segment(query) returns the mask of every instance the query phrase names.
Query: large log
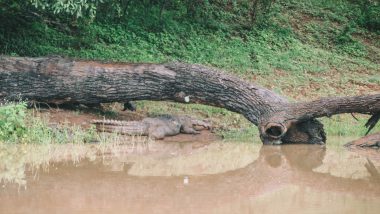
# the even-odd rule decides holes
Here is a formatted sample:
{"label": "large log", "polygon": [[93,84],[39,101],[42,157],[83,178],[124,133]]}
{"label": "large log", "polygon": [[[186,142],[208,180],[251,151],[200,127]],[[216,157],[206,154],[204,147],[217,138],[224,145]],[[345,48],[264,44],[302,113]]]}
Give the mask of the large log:
{"label": "large log", "polygon": [[135,100],[162,100],[186,103],[197,103],[224,108],[241,114],[258,127],[262,141],[266,144],[297,143],[324,143],[326,139],[322,124],[313,118],[354,112],[374,115],[370,125],[376,124],[380,110],[380,94],[353,97],[325,98],[309,102],[291,103],[285,98],[267,89],[225,73],[216,69],[203,66],[181,63],[151,64],[139,63],[141,64],[112,63],[78,60],[57,57],[49,58],[33,58],[0,56],[0,99],[14,100],[21,99],[34,100],[40,102],[61,104],[68,103],[94,104],[112,102],[123,102]]}

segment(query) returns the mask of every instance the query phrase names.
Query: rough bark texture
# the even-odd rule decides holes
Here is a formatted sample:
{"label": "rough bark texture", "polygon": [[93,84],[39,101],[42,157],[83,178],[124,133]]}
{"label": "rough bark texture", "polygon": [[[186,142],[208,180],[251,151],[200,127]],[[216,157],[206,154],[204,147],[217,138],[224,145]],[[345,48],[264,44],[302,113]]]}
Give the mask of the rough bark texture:
{"label": "rough bark texture", "polygon": [[380,94],[364,96],[335,98],[327,98],[311,102],[297,103],[289,103],[286,99],[272,91],[242,80],[213,68],[203,66],[180,63],[156,64],[142,64],[108,63],[93,61],[86,61],[55,57],[56,58],[36,58],[6,57],[2,56],[0,60],[0,99],[16,100],[21,98],[41,102],[61,104],[68,103],[94,104],[112,102],[123,102],[137,100],[163,100],[187,103],[199,103],[224,108],[242,114],[251,122],[259,127],[262,141],[269,144],[278,144],[284,141],[291,143],[323,143],[325,139],[322,125],[313,118],[317,117],[330,116],[334,114],[355,112],[373,114],[380,112]]}

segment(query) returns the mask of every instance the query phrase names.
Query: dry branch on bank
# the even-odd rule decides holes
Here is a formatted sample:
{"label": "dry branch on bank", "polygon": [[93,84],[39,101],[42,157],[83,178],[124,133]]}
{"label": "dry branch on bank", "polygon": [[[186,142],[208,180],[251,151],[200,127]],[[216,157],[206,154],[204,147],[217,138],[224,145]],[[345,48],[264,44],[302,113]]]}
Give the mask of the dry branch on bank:
{"label": "dry branch on bank", "polygon": [[70,59],[57,57],[45,58],[9,57],[3,56],[0,59],[0,99],[16,100],[21,98],[40,102],[60,104],[67,103],[78,103],[90,105],[112,102],[123,102],[137,100],[162,100],[186,103],[197,103],[224,108],[243,115],[259,128],[261,140],[266,144],[297,143],[324,143],[326,139],[322,124],[314,118],[354,112],[373,115],[369,122],[368,128],[373,127],[379,119],[380,109],[380,94],[348,97],[323,98],[316,101],[291,103],[285,98],[267,89],[212,68],[200,65],[180,63],[152,64],[140,63],[136,64],[118,63],[110,63]]}

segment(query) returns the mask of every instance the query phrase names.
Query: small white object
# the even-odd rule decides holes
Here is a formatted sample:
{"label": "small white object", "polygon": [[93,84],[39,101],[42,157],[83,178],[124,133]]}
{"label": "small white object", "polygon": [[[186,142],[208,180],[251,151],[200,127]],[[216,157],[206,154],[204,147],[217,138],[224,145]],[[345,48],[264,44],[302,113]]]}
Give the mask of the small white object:
{"label": "small white object", "polygon": [[189,184],[189,180],[188,176],[185,176],[183,182],[185,185]]}
{"label": "small white object", "polygon": [[186,96],[185,98],[184,96],[184,100],[187,104],[190,100],[190,96]]}

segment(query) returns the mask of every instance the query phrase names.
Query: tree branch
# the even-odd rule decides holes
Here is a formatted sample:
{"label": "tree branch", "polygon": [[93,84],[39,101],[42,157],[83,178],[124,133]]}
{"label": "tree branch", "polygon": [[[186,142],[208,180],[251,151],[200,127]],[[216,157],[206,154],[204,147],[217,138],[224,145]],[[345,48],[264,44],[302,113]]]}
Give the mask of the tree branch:
{"label": "tree branch", "polygon": [[[324,98],[310,102],[290,103],[283,97],[267,89],[245,81],[214,68],[210,68],[205,66],[181,63],[153,64],[142,63],[138,64],[118,63],[112,63],[78,60],[57,57],[49,58],[32,58],[0,56],[0,99],[16,100],[21,98],[40,102],[61,104],[68,103],[94,104],[112,102],[123,102],[135,100],[164,100],[185,103],[197,103],[219,107],[242,114],[251,122],[259,127],[261,138],[264,143],[273,144],[285,142],[294,143],[324,143],[325,137],[322,125],[315,118],[344,113],[362,113],[376,115],[380,110],[380,94],[350,97]],[[377,121],[376,117],[367,124],[370,130]]]}

